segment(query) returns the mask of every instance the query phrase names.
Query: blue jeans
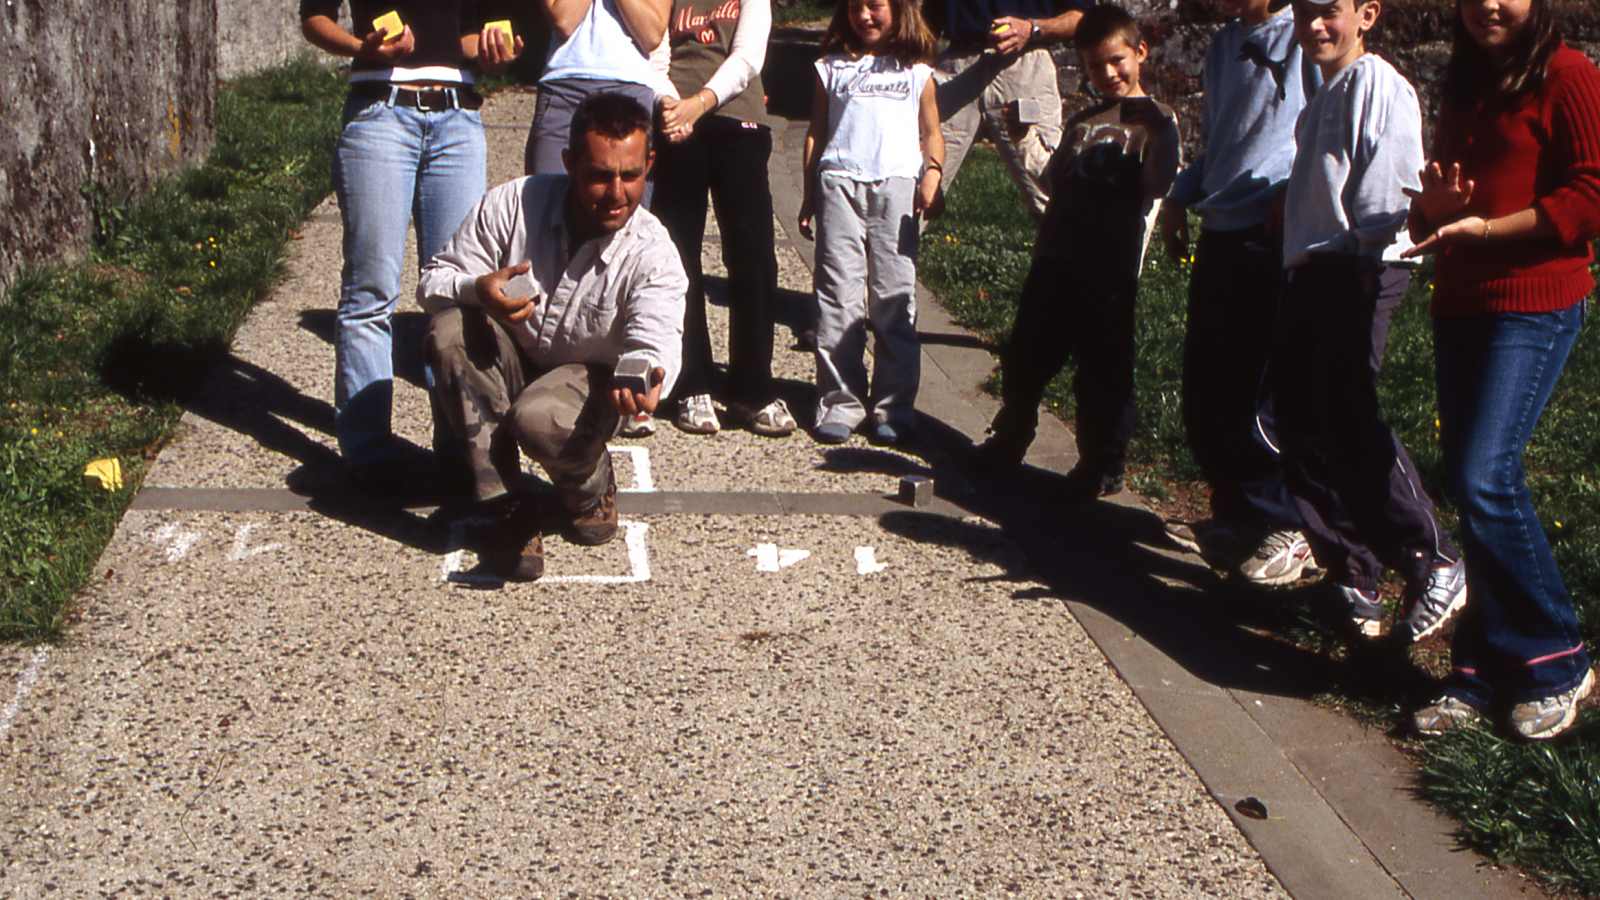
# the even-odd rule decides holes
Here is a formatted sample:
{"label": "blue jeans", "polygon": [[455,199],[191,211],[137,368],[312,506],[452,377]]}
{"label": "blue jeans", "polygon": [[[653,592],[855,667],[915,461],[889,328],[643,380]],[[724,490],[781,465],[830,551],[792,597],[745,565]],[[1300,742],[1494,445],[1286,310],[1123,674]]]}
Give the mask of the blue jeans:
{"label": "blue jeans", "polygon": [[1468,602],[1454,635],[1448,691],[1481,709],[1492,700],[1511,703],[1551,696],[1574,686],[1590,668],[1575,613],[1525,486],[1521,458],[1585,317],[1584,302],[1557,312],[1446,317],[1434,320],[1436,375],[1446,487],[1460,514],[1468,583]]}
{"label": "blue jeans", "polygon": [[419,267],[439,251],[486,189],[486,143],[479,113],[471,110],[422,111],[390,105],[385,99],[348,98],[333,168],[333,181],[343,223],[343,272],[334,338],[336,354],[335,432],[343,459],[353,467],[395,456],[390,438],[393,362],[390,320],[398,299],[403,274],[406,231],[413,217],[416,223]]}

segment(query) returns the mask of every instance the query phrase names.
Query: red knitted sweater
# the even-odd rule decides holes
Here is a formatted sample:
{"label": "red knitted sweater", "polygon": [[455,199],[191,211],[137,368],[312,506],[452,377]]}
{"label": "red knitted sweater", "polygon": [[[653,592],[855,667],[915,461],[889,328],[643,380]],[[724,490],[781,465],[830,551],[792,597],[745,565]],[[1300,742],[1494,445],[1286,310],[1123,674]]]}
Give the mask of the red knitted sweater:
{"label": "red knitted sweater", "polygon": [[1437,316],[1562,310],[1587,297],[1596,284],[1588,269],[1593,256],[1589,242],[1600,234],[1600,70],[1581,53],[1563,45],[1556,51],[1540,88],[1511,98],[1491,97],[1468,109],[1443,100],[1432,158],[1446,168],[1460,161],[1463,175],[1476,183],[1466,213],[1494,219],[1535,206],[1543,211],[1556,228],[1560,238],[1453,245],[1436,256],[1432,313]]}

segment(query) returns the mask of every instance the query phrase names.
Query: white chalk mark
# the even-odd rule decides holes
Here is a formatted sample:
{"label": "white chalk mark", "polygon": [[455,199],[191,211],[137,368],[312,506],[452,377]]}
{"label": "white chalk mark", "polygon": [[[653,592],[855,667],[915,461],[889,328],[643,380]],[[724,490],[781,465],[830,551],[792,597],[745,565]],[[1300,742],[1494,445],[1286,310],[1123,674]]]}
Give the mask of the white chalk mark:
{"label": "white chalk mark", "polygon": [[542,579],[542,583],[624,584],[645,582],[651,580],[647,545],[644,539],[649,524],[641,522],[623,521],[619,523],[624,527],[624,539],[628,554],[632,574],[625,576],[611,576],[591,575],[561,576]]}
{"label": "white chalk mark", "polygon": [[13,698],[0,713],[0,741],[6,737],[25,699],[31,692],[36,683],[39,671],[50,654],[50,647],[39,647],[34,653],[19,675]]}
{"label": "white chalk mark", "polygon": [[468,527],[482,527],[495,525],[495,520],[479,517],[453,521],[450,525],[447,546],[453,549],[444,556],[441,565],[441,580],[447,582],[462,583],[476,585],[500,585],[504,580],[490,575],[468,572],[477,558],[464,548]]}
{"label": "white chalk mark", "polygon": [[652,492],[656,491],[653,481],[647,447],[631,446],[606,445],[608,450],[614,453],[628,453],[632,458],[631,462],[634,475],[634,486],[623,490],[630,492]]}
{"label": "white chalk mark", "polygon": [[871,547],[856,547],[854,553],[858,575],[872,574],[883,571],[888,567],[886,563],[881,563],[875,560],[875,549]]}
{"label": "white chalk mark", "polygon": [[237,532],[232,546],[227,556],[229,561],[242,561],[271,551],[283,549],[284,543],[271,543],[252,548],[248,546],[250,534],[258,527],[260,523],[254,523],[242,527]]}
{"label": "white chalk mark", "polygon": [[[623,529],[630,567],[630,575],[585,575],[557,576],[540,579],[536,584],[568,583],[587,584],[627,584],[652,580],[646,538],[648,523],[622,520],[618,523]],[[505,580],[487,573],[469,571],[477,557],[464,549],[459,549],[465,538],[465,530],[468,524],[482,525],[494,523],[485,520],[466,520],[451,524],[450,546],[459,548],[447,553],[442,562],[442,580],[450,583],[499,588]]]}
{"label": "white chalk mark", "polygon": [[171,543],[165,549],[166,558],[170,562],[176,562],[184,559],[200,537],[198,533],[180,531],[175,523],[168,523],[155,530],[152,535],[153,540],[158,543]]}
{"label": "white chalk mark", "polygon": [[768,572],[775,572],[808,558],[812,554],[807,550],[787,549],[781,550],[774,544],[760,544],[748,551],[747,555],[756,557],[757,571]]}

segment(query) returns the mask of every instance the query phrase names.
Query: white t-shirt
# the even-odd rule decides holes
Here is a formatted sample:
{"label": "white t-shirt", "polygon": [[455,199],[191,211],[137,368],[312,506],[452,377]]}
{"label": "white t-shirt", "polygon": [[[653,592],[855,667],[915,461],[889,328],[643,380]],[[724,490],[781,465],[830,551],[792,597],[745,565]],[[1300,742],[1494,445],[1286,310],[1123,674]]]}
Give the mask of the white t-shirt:
{"label": "white t-shirt", "polygon": [[656,88],[659,94],[663,79],[653,71],[650,60],[634,41],[623,24],[615,0],[593,0],[579,25],[565,41],[552,34],[546,66],[540,81],[553,81],[577,79],[612,80],[642,84]]}
{"label": "white t-shirt", "polygon": [[922,91],[929,87],[932,68],[926,64],[904,65],[892,57],[832,55],[817,61],[815,65],[829,99],[827,143],[819,158],[818,173],[833,172],[857,181],[876,181],[891,177],[919,177],[922,165],[918,116]]}

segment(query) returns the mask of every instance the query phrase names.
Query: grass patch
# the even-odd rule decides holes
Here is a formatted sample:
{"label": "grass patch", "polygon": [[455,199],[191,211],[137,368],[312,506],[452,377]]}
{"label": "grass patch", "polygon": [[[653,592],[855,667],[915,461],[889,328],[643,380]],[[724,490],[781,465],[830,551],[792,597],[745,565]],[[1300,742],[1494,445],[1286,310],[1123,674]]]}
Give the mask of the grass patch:
{"label": "grass patch", "polygon": [[[343,77],[306,59],[231,82],[219,96],[216,143],[206,164],[169,178],[143,198],[113,198],[96,185],[85,189],[96,206],[95,246],[90,259],[69,267],[27,269],[18,275],[0,302],[0,363],[0,474],[0,639],[36,641],[54,638],[69,621],[69,599],[88,582],[93,566],[156,450],[170,433],[184,401],[226,349],[249,309],[281,275],[281,257],[292,232],[326,191],[344,90]],[[114,494],[88,489],[80,476],[88,461],[118,457],[128,475],[126,487]]]}
{"label": "grass patch", "polygon": [[[1600,715],[1590,709],[1569,739],[1534,748],[1480,732],[1422,745],[1421,794],[1458,818],[1467,829],[1467,841],[1498,861],[1515,862],[1563,889],[1600,894]],[[1600,630],[1600,341],[1591,327],[1580,335],[1524,459],[1528,483],[1591,648]],[[1003,340],[1009,331],[1032,249],[1033,230],[996,153],[980,146],[969,155],[950,194],[947,214],[928,228],[918,272],[958,320],[991,340]],[[1134,488],[1162,500],[1171,491],[1194,495],[1199,474],[1186,445],[1178,398],[1188,267],[1168,261],[1153,241],[1140,282],[1136,388],[1141,418],[1129,451],[1139,470],[1130,473]],[[1393,318],[1379,393],[1385,418],[1407,446],[1449,527],[1455,517],[1441,489],[1429,306],[1431,268],[1424,266],[1413,280],[1407,300]],[[1335,704],[1358,709],[1392,727],[1400,722],[1401,702],[1421,699],[1395,695],[1397,683],[1417,684],[1444,670],[1443,657],[1414,650],[1407,677],[1380,684],[1364,679],[1343,686]],[[1349,653],[1316,617],[1290,615],[1279,626],[1280,637],[1322,653]],[[1051,385],[1045,402],[1070,421],[1070,366]]]}

